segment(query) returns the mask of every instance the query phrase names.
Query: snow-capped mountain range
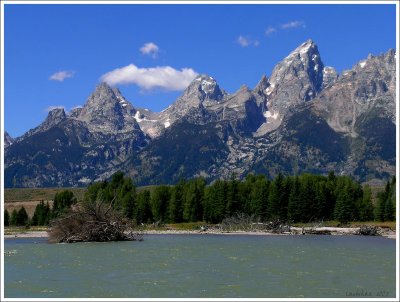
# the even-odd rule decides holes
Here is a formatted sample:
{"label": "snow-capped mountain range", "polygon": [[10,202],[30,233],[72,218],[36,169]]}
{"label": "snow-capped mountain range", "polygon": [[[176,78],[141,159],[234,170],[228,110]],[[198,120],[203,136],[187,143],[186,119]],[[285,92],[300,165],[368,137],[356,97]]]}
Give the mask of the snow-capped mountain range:
{"label": "snow-capped mountain range", "polygon": [[98,85],[83,107],[65,113],[63,109],[52,109],[44,122],[20,137],[13,139],[5,132],[5,187],[80,186],[94,181],[107,178],[118,170],[124,171],[133,177],[138,184],[176,183],[180,178],[202,176],[210,180],[227,177],[233,173],[241,177],[249,173],[265,173],[271,177],[280,172],[291,174],[304,172],[325,173],[332,170],[339,174],[349,174],[362,181],[366,181],[387,178],[395,173],[395,82],[395,51],[391,50],[378,56],[370,56],[354,65],[352,69],[338,75],[333,67],[324,66],[317,46],[311,39],[302,44],[276,65],[269,78],[263,75],[256,87],[252,89],[244,85],[231,95],[221,88],[213,77],[206,75],[198,75],[174,103],[160,113],[136,107],[123,97],[119,90],[104,83]]}

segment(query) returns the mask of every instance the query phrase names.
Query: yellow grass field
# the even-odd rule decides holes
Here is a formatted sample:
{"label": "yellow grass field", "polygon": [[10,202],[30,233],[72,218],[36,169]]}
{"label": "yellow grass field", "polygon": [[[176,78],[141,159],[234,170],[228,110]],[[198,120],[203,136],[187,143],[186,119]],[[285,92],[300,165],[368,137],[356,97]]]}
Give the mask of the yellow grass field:
{"label": "yellow grass field", "polygon": [[10,214],[14,209],[19,210],[23,206],[24,206],[30,218],[33,216],[34,211],[36,207],[41,201],[48,202],[52,206],[54,197],[56,193],[67,189],[72,191],[75,197],[79,200],[83,199],[84,193],[86,192],[86,188],[15,188],[11,189],[4,189],[4,207]]}

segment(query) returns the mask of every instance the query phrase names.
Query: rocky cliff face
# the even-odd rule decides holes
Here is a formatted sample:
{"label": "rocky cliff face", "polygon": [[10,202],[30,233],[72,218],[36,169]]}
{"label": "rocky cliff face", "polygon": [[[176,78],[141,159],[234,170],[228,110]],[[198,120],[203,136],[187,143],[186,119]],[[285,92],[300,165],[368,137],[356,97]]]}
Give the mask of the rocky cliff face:
{"label": "rocky cliff face", "polygon": [[10,145],[14,143],[14,140],[5,130],[4,135],[4,145],[5,149],[9,147]]}
{"label": "rocky cliff face", "polygon": [[362,181],[374,179],[384,179],[395,173],[395,54],[393,50],[378,56],[371,55],[340,75],[331,67],[324,66],[317,45],[309,39],[293,51],[276,66],[269,78],[264,75],[254,89],[244,86],[230,95],[220,87],[215,79],[206,75],[197,76],[179,98],[165,110],[159,113],[135,107],[121,95],[120,91],[103,83],[98,86],[82,108],[77,108],[66,114],[62,108],[51,111],[44,122],[7,146],[5,162],[5,187],[22,186],[72,186],[85,185],[92,181],[106,178],[118,170],[124,171],[133,177],[138,184],[176,183],[182,177],[188,178],[202,176],[210,180],[231,175],[244,176],[250,172],[263,173],[273,176],[280,172],[291,174],[304,172],[349,174]]}
{"label": "rocky cliff face", "polygon": [[31,129],[22,136],[16,139],[18,142],[23,140],[37,133],[43,132],[58,124],[58,123],[62,121],[67,117],[63,108],[55,108],[51,110],[50,110],[44,122],[39,125],[38,127]]}
{"label": "rocky cliff face", "polygon": [[269,81],[270,84],[266,91],[268,98],[268,107],[272,114],[277,114],[281,120],[288,109],[302,102],[308,101],[312,99],[319,93],[322,88],[323,82],[323,74],[324,66],[321,60],[317,45],[313,41],[309,40],[302,44],[291,53],[284,60],[277,64],[273,71]]}
{"label": "rocky cliff face", "polygon": [[129,159],[137,154],[140,149],[147,145],[149,139],[142,131],[135,118],[136,111],[129,102],[124,99],[118,90],[110,87],[102,82],[96,89],[83,107],[75,109],[67,115],[62,108],[50,111],[45,121],[39,126],[29,131],[7,148],[6,156],[7,186],[39,187],[44,186],[80,186],[85,185],[95,180],[106,178],[118,170],[119,166]]}

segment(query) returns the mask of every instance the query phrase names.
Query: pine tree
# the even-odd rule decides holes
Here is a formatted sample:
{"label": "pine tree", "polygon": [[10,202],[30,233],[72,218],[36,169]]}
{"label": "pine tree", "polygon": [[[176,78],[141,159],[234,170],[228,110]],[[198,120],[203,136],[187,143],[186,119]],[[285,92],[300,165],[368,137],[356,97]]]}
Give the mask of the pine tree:
{"label": "pine tree", "polygon": [[239,182],[236,178],[236,175],[233,173],[230,178],[227,188],[227,200],[226,211],[228,216],[232,216],[243,211],[242,210],[241,204],[239,200]]}
{"label": "pine tree", "polygon": [[171,197],[169,205],[169,221],[179,223],[183,221],[183,209],[186,181],[184,180],[180,180],[178,184],[174,186],[171,190]]}
{"label": "pine tree", "polygon": [[327,220],[328,218],[325,213],[326,213],[326,206],[327,202],[326,193],[326,182],[325,180],[321,181],[316,181],[314,185],[315,193],[315,206],[314,204],[315,218],[317,220]]}
{"label": "pine tree", "polygon": [[353,220],[354,202],[353,197],[351,193],[350,184],[347,184],[339,193],[335,207],[334,214],[335,219],[339,221],[340,223],[344,224],[352,220]]}
{"label": "pine tree", "polygon": [[292,186],[292,188],[289,196],[288,211],[288,218],[290,221],[297,222],[302,221],[302,216],[303,212],[302,210],[303,206],[302,201],[300,197],[300,180],[298,176],[295,176]]}
{"label": "pine tree", "polygon": [[394,175],[390,183],[390,186],[388,196],[385,207],[385,219],[389,221],[394,221],[396,217],[396,206],[395,208],[396,202],[396,178]]}
{"label": "pine tree", "polygon": [[4,212],[4,226],[9,226],[10,224],[10,217],[9,213],[7,209],[5,209]]}
{"label": "pine tree", "polygon": [[386,200],[385,209],[385,215],[384,217],[385,221],[394,221],[395,219],[395,215],[394,198],[391,197],[393,196],[388,196],[390,197]]}
{"label": "pine tree", "polygon": [[268,198],[269,198],[270,182],[263,176],[257,178],[257,180],[253,183],[250,196],[251,202],[251,213],[255,216],[260,218],[263,220],[267,220]]}
{"label": "pine tree", "polygon": [[137,196],[137,206],[135,210],[135,217],[136,221],[138,224],[143,223],[147,223],[151,221],[152,221],[151,202],[150,191],[148,190],[144,190],[140,192],[139,192]]}
{"label": "pine tree", "polygon": [[252,215],[251,203],[251,199],[250,197],[253,184],[256,180],[255,176],[251,174],[249,174],[244,181],[240,182],[238,186],[238,190],[239,200],[243,213],[247,214],[248,215]]}
{"label": "pine tree", "polygon": [[332,172],[328,177],[325,186],[325,206],[324,210],[323,215],[327,220],[330,220],[334,218],[334,210],[336,201],[335,192],[336,182],[336,178]]}
{"label": "pine tree", "polygon": [[77,202],[76,198],[74,196],[73,192],[69,190],[63,190],[63,191],[56,193],[55,198],[54,196],[53,210],[53,214],[52,212],[53,217],[57,217],[61,215],[67,211],[71,206]]}
{"label": "pine tree", "polygon": [[170,197],[170,192],[169,187],[164,185],[160,185],[155,188],[151,195],[151,208],[153,217],[155,221],[158,221],[165,222],[168,216],[167,215],[168,206]]}
{"label": "pine tree", "polygon": [[370,186],[368,186],[368,185],[364,187],[363,192],[363,196],[358,207],[359,209],[359,217],[360,221],[370,221],[374,219],[374,208],[372,202],[372,194]]}
{"label": "pine tree", "polygon": [[281,218],[280,215],[280,209],[282,208],[283,182],[283,178],[282,174],[279,173],[277,177],[271,182],[269,189],[268,201],[267,210],[267,218],[270,219],[277,219]]}
{"label": "pine tree", "polygon": [[14,226],[18,225],[17,224],[18,213],[16,209],[14,209],[11,214],[10,223],[10,225]]}
{"label": "pine tree", "polygon": [[204,190],[205,184],[205,180],[202,178],[197,178],[188,182],[186,186],[184,202],[183,217],[184,221],[198,221],[202,220],[203,216]]}
{"label": "pine tree", "polygon": [[42,201],[36,206],[32,220],[32,225],[48,225],[49,223],[51,213],[49,203],[44,204],[44,201]]}
{"label": "pine tree", "polygon": [[226,196],[227,186],[225,182],[221,180],[217,180],[215,183],[209,186],[205,190],[205,199],[204,214],[204,218],[207,222],[216,223],[220,223],[224,217],[225,219],[226,213],[225,211],[226,207]]}
{"label": "pine tree", "polygon": [[377,195],[378,200],[377,205],[375,209],[375,220],[384,222],[385,220],[385,212],[387,196],[384,192],[379,192]]}
{"label": "pine tree", "polygon": [[20,226],[24,226],[28,224],[28,222],[29,218],[25,208],[22,206],[18,212],[17,215],[16,221],[16,225]]}
{"label": "pine tree", "polygon": [[119,185],[115,189],[117,192],[115,209],[121,209],[125,217],[129,218],[133,218],[136,201],[136,187],[132,184],[132,179],[128,178],[119,179],[116,183],[110,185]]}

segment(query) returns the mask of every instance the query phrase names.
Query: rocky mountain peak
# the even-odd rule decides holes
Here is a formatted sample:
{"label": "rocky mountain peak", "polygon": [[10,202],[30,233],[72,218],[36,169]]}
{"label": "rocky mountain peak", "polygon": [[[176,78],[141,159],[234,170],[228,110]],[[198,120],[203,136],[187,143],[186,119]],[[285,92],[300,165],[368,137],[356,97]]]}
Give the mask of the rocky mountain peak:
{"label": "rocky mountain peak", "polygon": [[50,110],[47,117],[45,121],[46,122],[52,125],[54,125],[66,118],[66,114],[64,108],[55,108],[51,110]]}
{"label": "rocky mountain peak", "polygon": [[263,75],[258,83],[254,89],[254,92],[259,93],[257,94],[263,95],[265,94],[265,90],[270,86],[270,84],[266,75]]}
{"label": "rocky mountain peak", "polygon": [[[216,80],[212,77],[204,74],[200,74],[194,79],[179,98],[171,105],[160,113],[158,124],[163,128],[167,128],[183,117],[193,118],[195,119],[202,115],[204,108],[209,108],[219,104],[227,94],[224,90],[220,88]],[[159,131],[155,131],[156,135],[160,133]]]}
{"label": "rocky mountain peak", "polygon": [[103,82],[98,85],[97,85],[95,90],[94,91],[89,97],[84,107],[90,107],[102,105],[106,105],[108,103],[112,103],[113,101],[117,101],[116,99],[115,90],[108,85],[107,83]]}
{"label": "rocky mountain peak", "polygon": [[46,131],[54,126],[55,126],[66,119],[67,117],[66,112],[65,114],[64,108],[60,107],[61,108],[55,108],[50,110],[44,122],[43,122],[38,126],[32,129],[31,129],[22,136],[17,138],[16,141],[20,141],[24,139],[37,133]]}
{"label": "rocky mountain peak", "polygon": [[120,89],[110,87],[107,83],[100,83],[89,97],[86,103],[77,116],[77,119],[86,122],[92,131],[100,131],[104,133],[115,133],[119,131],[126,132],[135,129],[140,129],[134,117],[136,110],[122,95],[119,90]]}
{"label": "rocky mountain peak", "polygon": [[245,84],[244,84],[240,86],[239,91],[240,92],[250,92],[250,91],[249,87]]}
{"label": "rocky mountain peak", "polygon": [[[280,70],[284,72],[286,71],[295,75],[304,71],[309,78],[312,89],[317,92],[322,89],[323,73],[324,65],[321,60],[319,51],[317,45],[310,39],[300,45],[285,58],[282,62],[287,69],[284,68]],[[275,82],[274,72],[271,78],[271,82]],[[279,76],[283,74],[280,74],[278,68],[276,76]]]}
{"label": "rocky mountain peak", "polygon": [[293,51],[291,53],[289,56],[290,56],[296,53],[300,54],[304,54],[309,52],[316,48],[317,48],[317,46],[312,39],[308,39],[308,40],[304,42],[300,45]]}
{"label": "rocky mountain peak", "polygon": [[324,65],[321,59],[317,45],[312,40],[308,40],[299,46],[280,62],[276,66],[273,71],[269,81],[271,85],[266,88],[265,93],[267,95],[269,104],[274,110],[279,112],[283,116],[289,108],[302,102],[311,100],[320,92],[323,87],[323,75]]}
{"label": "rocky mountain peak", "polygon": [[215,79],[212,77],[204,74],[200,74],[195,78],[184,92],[182,98],[195,98],[201,101],[208,100],[218,101],[222,99],[226,93],[225,91],[221,90]]}
{"label": "rocky mountain peak", "polygon": [[10,146],[10,145],[14,143],[14,139],[9,135],[7,131],[5,131],[4,134],[4,147],[6,148]]}
{"label": "rocky mountain peak", "polygon": [[48,114],[45,120],[38,128],[38,130],[43,131],[44,131],[56,125],[62,121],[66,119],[66,114],[64,110],[64,108],[54,108],[48,112]]}

